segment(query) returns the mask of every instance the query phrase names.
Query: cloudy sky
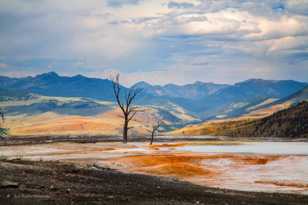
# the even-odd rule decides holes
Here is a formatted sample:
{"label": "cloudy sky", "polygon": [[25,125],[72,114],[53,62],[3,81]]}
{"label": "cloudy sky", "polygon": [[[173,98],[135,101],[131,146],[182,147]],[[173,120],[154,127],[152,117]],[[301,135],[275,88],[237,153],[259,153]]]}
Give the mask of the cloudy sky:
{"label": "cloudy sky", "polygon": [[94,77],[107,77],[116,72],[121,72],[122,80],[128,85],[140,80],[144,80],[156,84],[176,83],[181,84],[199,81],[226,83],[231,83],[250,78],[279,79],[292,79],[304,81],[308,81],[308,0],[257,0],[253,1],[237,0],[64,0],[0,0],[0,75],[25,76],[51,71],[55,71],[64,75],[70,75],[81,74]]}

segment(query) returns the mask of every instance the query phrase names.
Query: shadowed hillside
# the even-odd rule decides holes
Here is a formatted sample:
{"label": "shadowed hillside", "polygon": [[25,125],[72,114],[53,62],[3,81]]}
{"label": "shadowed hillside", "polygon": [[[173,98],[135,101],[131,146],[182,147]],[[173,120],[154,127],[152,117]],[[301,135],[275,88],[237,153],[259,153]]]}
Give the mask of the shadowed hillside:
{"label": "shadowed hillside", "polygon": [[224,120],[212,121],[204,123],[200,125],[189,126],[173,132],[172,134],[193,135],[217,135],[221,136],[242,137],[270,137],[293,138],[308,137],[308,102],[302,102],[297,105],[284,110],[280,111],[269,116],[261,119],[243,118],[237,118],[230,120]]}
{"label": "shadowed hillside", "polygon": [[250,122],[244,123],[240,126],[235,128],[236,129],[225,130],[224,135],[238,137],[278,137],[289,138],[308,137],[308,102],[303,102],[288,109],[280,111],[268,117]]}
{"label": "shadowed hillside", "polygon": [[308,87],[305,87],[305,88],[291,95],[276,102],[274,103],[276,104],[289,102],[290,103],[298,103],[303,101],[307,101],[308,97]]}

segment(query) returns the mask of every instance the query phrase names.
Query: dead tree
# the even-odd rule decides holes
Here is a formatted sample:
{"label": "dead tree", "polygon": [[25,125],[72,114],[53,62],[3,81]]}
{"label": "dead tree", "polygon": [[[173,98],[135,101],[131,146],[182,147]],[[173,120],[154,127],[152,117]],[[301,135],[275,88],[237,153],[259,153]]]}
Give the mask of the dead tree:
{"label": "dead tree", "polygon": [[159,128],[163,125],[163,121],[159,119],[160,120],[157,120],[156,124],[152,126],[151,135],[150,145],[152,145],[154,141],[155,134],[159,131]]}
{"label": "dead tree", "polygon": [[123,143],[127,143],[128,139],[128,130],[132,127],[129,127],[129,123],[135,116],[137,112],[138,112],[137,107],[133,106],[133,103],[138,94],[143,90],[139,89],[135,89],[129,88],[126,92],[122,93],[121,86],[119,80],[120,75],[118,73],[115,78],[115,79],[112,80],[114,96],[117,104],[120,109],[121,109],[123,116]]}
{"label": "dead tree", "polygon": [[0,125],[0,139],[6,136],[7,136],[8,132],[8,129],[4,128],[4,124],[5,120],[4,113],[1,109],[0,111],[0,122],[1,120]]}

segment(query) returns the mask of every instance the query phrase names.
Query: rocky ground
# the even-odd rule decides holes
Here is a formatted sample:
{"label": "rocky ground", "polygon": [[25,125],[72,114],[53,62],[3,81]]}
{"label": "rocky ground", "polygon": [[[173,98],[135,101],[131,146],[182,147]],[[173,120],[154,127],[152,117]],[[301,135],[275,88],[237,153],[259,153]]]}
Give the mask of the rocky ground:
{"label": "rocky ground", "polygon": [[2,159],[0,162],[0,204],[69,204],[150,204],[174,204],[185,205],[194,204],[217,205],[245,205],[302,204],[308,204],[308,196],[302,195],[261,193],[243,192],[216,189],[199,186],[164,178],[133,174],[125,174],[113,170],[101,168],[96,166],[82,167],[77,167],[71,164],[65,164],[61,162],[44,162],[40,161],[36,162],[17,160],[8,160]]}

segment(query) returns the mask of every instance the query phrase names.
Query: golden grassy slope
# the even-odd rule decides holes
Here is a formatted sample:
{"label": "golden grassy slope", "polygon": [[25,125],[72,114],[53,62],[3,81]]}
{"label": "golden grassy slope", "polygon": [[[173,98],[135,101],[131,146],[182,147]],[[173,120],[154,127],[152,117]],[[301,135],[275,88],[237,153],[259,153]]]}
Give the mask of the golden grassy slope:
{"label": "golden grassy slope", "polygon": [[[10,134],[14,136],[39,135],[117,135],[121,133],[122,120],[120,110],[114,110],[95,116],[85,116],[63,115],[50,112],[42,114],[31,116],[22,116],[8,117],[6,121],[6,125],[10,130]],[[154,120],[153,113],[149,112],[148,111],[146,115],[142,113],[136,115],[136,119],[131,121],[131,125],[133,128],[130,133],[139,134],[146,134],[148,133],[147,129]]]}
{"label": "golden grassy slope", "polygon": [[[17,116],[6,116],[5,128],[6,127],[10,129],[10,134],[14,136],[37,135],[116,135],[121,134],[122,123],[121,113],[118,109],[114,109],[114,102],[94,100],[93,103],[104,105],[108,111],[94,116],[85,116],[65,114],[50,112],[32,115],[25,114],[24,113],[16,110]],[[161,107],[149,106],[139,107],[143,111],[138,113],[130,125],[134,128],[130,130],[131,134],[148,134],[149,130],[158,117],[163,119],[165,125],[172,125],[174,119],[168,115],[168,113],[183,121],[195,120],[195,118],[176,105],[170,103],[163,110]],[[14,106],[29,106],[35,104],[42,104],[52,102],[61,105],[72,103],[87,103],[88,99],[68,97],[52,97],[36,95],[29,99],[21,100],[4,101],[0,102],[0,107],[5,109]],[[79,113],[88,114],[84,111]]]}
{"label": "golden grassy slope", "polygon": [[223,135],[225,130],[229,129],[227,130],[237,129],[244,125],[248,122],[269,116],[281,110],[288,109],[291,105],[291,103],[285,103],[281,104],[277,104],[267,108],[263,108],[258,110],[253,111],[245,115],[238,117],[229,119],[213,120],[205,122],[200,124],[194,125],[189,125],[183,128],[178,129],[173,131],[167,134],[174,135],[194,135],[192,136],[199,135]]}
{"label": "golden grassy slope", "polygon": [[194,125],[190,125],[180,129],[175,130],[169,133],[168,134],[176,136],[177,135],[190,135],[194,136],[199,135],[220,135],[221,132],[226,129],[230,129],[235,128],[251,120],[247,119],[248,120],[240,119],[234,119],[230,120],[216,120],[205,122],[201,124]]}

